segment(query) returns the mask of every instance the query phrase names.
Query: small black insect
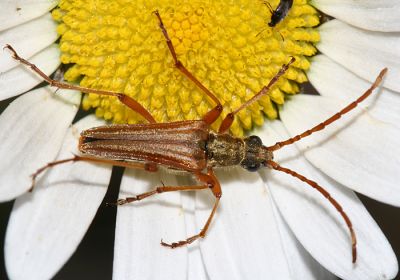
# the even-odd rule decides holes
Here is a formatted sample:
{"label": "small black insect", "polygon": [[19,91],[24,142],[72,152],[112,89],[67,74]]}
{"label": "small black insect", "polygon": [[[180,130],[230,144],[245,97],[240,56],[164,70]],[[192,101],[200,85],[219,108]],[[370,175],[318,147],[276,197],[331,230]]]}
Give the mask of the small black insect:
{"label": "small black insect", "polygon": [[269,27],[274,27],[286,17],[293,4],[293,0],[281,0],[276,9],[274,11],[271,6],[268,2],[265,1],[264,4],[266,4],[270,10],[272,14],[271,16],[271,20],[268,24]]}
{"label": "small black insect", "polygon": [[[268,22],[268,26],[272,28],[274,27],[284,19],[287,15],[293,4],[293,0],[281,0],[275,10],[274,11],[271,5],[268,1],[262,1],[268,8],[270,10],[271,14],[271,19],[269,23]],[[265,27],[256,35],[257,37],[267,29],[269,27]],[[282,41],[284,41],[284,38],[280,32],[277,32],[281,35]]]}

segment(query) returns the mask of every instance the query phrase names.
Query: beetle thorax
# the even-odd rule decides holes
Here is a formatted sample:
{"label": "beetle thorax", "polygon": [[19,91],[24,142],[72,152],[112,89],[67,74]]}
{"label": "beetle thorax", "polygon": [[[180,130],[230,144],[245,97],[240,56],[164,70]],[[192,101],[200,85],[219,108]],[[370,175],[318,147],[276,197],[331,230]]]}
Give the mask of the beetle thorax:
{"label": "beetle thorax", "polygon": [[272,160],[273,156],[271,151],[264,147],[260,138],[256,136],[252,136],[245,138],[237,138],[227,134],[216,134],[211,132],[207,141],[206,147],[207,161],[207,165],[211,167],[226,166],[232,166],[239,165],[249,171],[256,171],[261,166],[265,164],[268,160]]}
{"label": "beetle thorax", "polygon": [[211,132],[207,141],[206,149],[207,159],[207,165],[212,167],[225,166],[232,166],[240,164],[244,157],[245,153],[245,147],[243,139],[237,138],[232,136],[228,134],[216,134]]}

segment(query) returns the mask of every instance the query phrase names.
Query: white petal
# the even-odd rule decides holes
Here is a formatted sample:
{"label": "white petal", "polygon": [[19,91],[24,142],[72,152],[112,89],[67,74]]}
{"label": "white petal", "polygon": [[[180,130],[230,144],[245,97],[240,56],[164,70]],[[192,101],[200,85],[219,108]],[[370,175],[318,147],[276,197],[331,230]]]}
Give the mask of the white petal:
{"label": "white petal", "polygon": [[[44,80],[31,70],[24,65],[20,65],[8,71],[1,74],[0,81],[0,101],[20,94],[28,90],[41,83]],[[46,74],[49,75],[55,71],[60,64],[60,60],[59,58],[60,52],[57,45],[54,44],[48,47],[31,58],[30,62],[34,64],[41,70]]]}
{"label": "white petal", "polygon": [[[351,72],[347,70],[324,55],[319,55],[312,58],[312,66],[307,75],[310,81],[321,95],[343,100],[343,105],[348,104],[356,99],[370,87],[371,83],[360,78]],[[359,105],[364,108],[369,108],[368,114],[381,121],[389,123],[400,128],[400,116],[399,112],[400,104],[400,97],[398,93],[382,88],[380,90],[376,90],[372,93],[372,97],[368,98]]]}
{"label": "white petal", "polygon": [[316,0],[312,3],[317,9],[329,15],[355,26],[369,30],[389,32],[400,31],[400,22],[399,18],[400,12],[400,4],[398,0],[379,0],[381,1],[369,0],[358,1],[350,0]]}
{"label": "white petal", "polygon": [[[91,223],[106,192],[111,172],[111,167],[92,163],[78,162],[73,164],[69,163],[55,167],[47,173],[43,179],[39,181],[33,193],[26,194],[22,197],[17,199],[12,212],[6,234],[5,251],[5,257],[8,275],[12,279],[50,279],[59,270],[75,251]],[[91,127],[100,123],[95,117],[89,116],[70,129],[66,138],[58,159],[71,158],[71,153],[77,151],[77,143],[80,129]]]}
{"label": "white petal", "polygon": [[[22,25],[7,30],[0,33],[0,47],[2,48],[7,44],[11,45],[18,53],[21,57],[28,59],[32,56],[51,44],[57,39],[58,35],[56,31],[56,24],[49,13],[39,18]],[[12,58],[8,50],[4,50],[0,52],[0,72],[5,72],[20,64],[20,63]]]}
{"label": "white petal", "polygon": [[[311,267],[307,260],[296,258],[302,255],[300,245],[284,239],[292,236],[286,234],[282,236],[281,229],[277,225],[277,218],[274,214],[270,199],[270,193],[266,191],[264,184],[259,175],[255,173],[251,173],[237,169],[224,172],[217,172],[223,189],[220,207],[205,239],[200,241],[200,245],[204,261],[206,265],[207,273],[211,279],[259,279],[260,275],[265,279],[294,279],[292,273],[296,272],[308,279],[313,279]],[[212,208],[214,197],[207,192],[197,192],[198,200],[196,213],[197,219],[197,231],[202,228]]]}
{"label": "white petal", "polygon": [[[266,171],[266,181],[278,206],[280,211],[297,238],[316,260],[336,275],[344,279],[393,279],[397,273],[398,269],[396,257],[390,245],[372,218],[354,193],[336,183],[316,170],[306,161],[301,159],[301,155],[293,144],[275,152],[277,162],[302,174],[308,178],[317,182],[327,190],[340,204],[351,220],[357,237],[357,263],[353,265],[351,259],[351,245],[349,231],[338,211],[318,192],[304,183],[284,173],[272,170]],[[283,127],[277,121],[265,127],[264,136],[265,142],[272,144],[277,140],[282,140],[288,137]]]}
{"label": "white petal", "polygon": [[[356,108],[334,124],[296,143],[304,151],[304,155],[319,169],[342,184],[356,191],[383,202],[394,205],[400,206],[400,191],[398,166],[400,166],[400,149],[398,142],[400,131],[398,127],[374,117],[369,111]],[[335,99],[319,96],[303,96],[295,96],[285,107],[280,114],[282,120],[292,136],[296,135],[311,128],[334,114],[347,105]]]}
{"label": "white petal", "polygon": [[[199,242],[195,242],[190,245],[190,249],[188,251],[188,275],[187,279],[205,280],[209,279],[206,272],[202,255],[200,249]],[[195,192],[181,192],[182,204],[184,209],[186,230],[187,233],[193,233],[198,231],[198,229],[195,220]],[[193,180],[188,180],[189,178],[181,176],[183,177],[178,177],[178,183],[181,185],[186,185],[193,184]]]}
{"label": "white petal", "polygon": [[[225,172],[221,171],[217,173],[223,191],[219,209],[206,237],[200,244],[206,267],[210,279],[255,279],[260,275],[266,278],[274,279],[279,275],[281,279],[289,279],[290,275],[278,230],[275,223],[269,198],[259,174],[249,173],[236,168]],[[211,211],[215,198],[208,192],[197,193],[198,201],[196,208],[198,231],[202,228]]]}
{"label": "white petal", "polygon": [[[187,271],[187,247],[172,250],[161,246],[160,242],[161,238],[166,242],[182,240],[186,235],[182,209],[179,192],[172,192],[153,196],[142,201],[129,204],[118,207],[113,270],[113,279],[186,279]],[[120,199],[152,190],[162,182],[167,185],[178,185],[173,176],[163,172],[151,173],[141,170],[126,170],[121,184]]]}
{"label": "white petal", "polygon": [[24,95],[13,101],[0,116],[0,138],[2,143],[0,146],[0,158],[5,159],[0,162],[0,201],[11,200],[25,192],[30,188],[31,182],[30,175],[34,173],[37,169],[55,158],[63,141],[63,138],[77,111],[80,99],[80,93],[61,90],[54,94],[51,89],[46,87],[35,90]]}
{"label": "white petal", "polygon": [[387,33],[367,31],[350,26],[337,20],[333,20],[324,24],[319,28],[321,39],[317,46],[318,49],[329,57],[366,80],[373,81],[375,77],[375,73],[385,67],[388,67],[390,70],[386,78],[384,86],[389,89],[400,92],[400,84],[397,79],[400,75],[400,37],[398,33]]}
{"label": "white petal", "polygon": [[[311,256],[298,241],[290,229],[277,208],[276,204],[271,195],[271,202],[274,215],[276,221],[278,226],[282,241],[282,245],[284,249],[290,271],[293,279],[322,279],[326,280],[331,279],[336,279],[336,276],[328,271],[324,268],[313,258]],[[266,187],[269,192],[268,180],[266,180]]]}
{"label": "white petal", "polygon": [[17,1],[13,0],[8,0],[6,1],[2,1],[1,5],[0,16],[0,20],[1,24],[0,27],[0,31],[23,23],[40,16],[46,13],[56,6],[58,2],[57,0],[20,0]]}

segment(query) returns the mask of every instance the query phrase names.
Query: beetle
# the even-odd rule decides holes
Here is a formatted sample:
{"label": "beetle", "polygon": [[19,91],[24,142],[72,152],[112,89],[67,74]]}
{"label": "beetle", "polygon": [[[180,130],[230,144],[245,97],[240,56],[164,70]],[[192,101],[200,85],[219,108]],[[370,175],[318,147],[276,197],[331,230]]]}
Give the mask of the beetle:
{"label": "beetle", "polygon": [[51,162],[36,171],[32,176],[32,189],[35,183],[36,177],[48,168],[69,162],[84,161],[106,163],[118,166],[140,169],[155,173],[160,165],[172,170],[184,171],[193,175],[201,185],[181,186],[160,186],[151,191],[134,196],[118,200],[114,205],[121,205],[141,200],[153,195],[165,192],[210,189],[216,199],[210,214],[203,228],[199,233],[181,241],[170,243],[160,242],[163,246],[175,248],[189,244],[200,238],[204,238],[218,207],[222,194],[220,183],[214,173],[214,168],[229,166],[240,166],[248,171],[253,172],[265,167],[286,173],[302,181],[322,194],[335,208],[339,212],[346,224],[350,233],[352,248],[352,263],[356,262],[357,255],[356,246],[356,236],[350,219],[339,203],[322,187],[317,183],[290,169],[283,167],[273,160],[273,152],[325,128],[353,109],[371,94],[379,85],[388,69],[383,69],[369,89],[357,99],[329,118],[312,128],[296,136],[269,146],[264,146],[260,138],[256,136],[241,138],[232,136],[227,132],[234,120],[236,114],[266,94],[270,89],[295,61],[293,56],[286,65],[285,63],[268,84],[261,89],[258,93],[224,118],[217,132],[212,131],[210,127],[221,115],[223,108],[218,98],[201,83],[181,62],[177,57],[174,47],[158,11],[155,11],[159,26],[165,38],[169,51],[173,58],[175,67],[207,95],[216,104],[201,120],[179,121],[164,123],[157,123],[149,111],[136,101],[123,93],[87,88],[53,80],[33,64],[19,56],[9,44],[4,47],[10,50],[13,58],[29,67],[46,81],[51,86],[58,88],[79,90],[83,92],[116,97],[124,104],[142,116],[149,123],[132,125],[126,124],[101,126],[88,129],[81,132],[79,143],[79,150],[81,154],[62,160]]}

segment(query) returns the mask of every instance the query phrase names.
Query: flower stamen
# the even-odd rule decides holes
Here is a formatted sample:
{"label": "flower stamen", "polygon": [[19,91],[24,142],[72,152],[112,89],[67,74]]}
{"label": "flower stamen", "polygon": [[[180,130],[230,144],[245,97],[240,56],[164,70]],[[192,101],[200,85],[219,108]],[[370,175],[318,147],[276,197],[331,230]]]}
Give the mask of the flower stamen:
{"label": "flower stamen", "polygon": [[[289,56],[295,56],[296,62],[268,94],[238,114],[231,128],[231,132],[236,135],[242,135],[244,130],[251,129],[253,125],[262,125],[265,115],[272,120],[278,116],[277,107],[285,102],[285,94],[294,94],[300,91],[298,84],[307,81],[304,71],[311,67],[307,57],[315,54],[316,50],[313,44],[319,40],[318,31],[314,28],[319,22],[317,11],[302,0],[295,1],[287,17],[272,29],[268,28],[258,36],[259,32],[267,26],[271,16],[269,9],[262,2],[252,1],[243,1],[239,4],[231,1],[206,2],[200,1],[131,1],[108,2],[96,0],[72,2],[61,0],[58,8],[53,13],[53,17],[59,22],[58,31],[61,35],[60,48],[62,52],[61,61],[66,64],[74,64],[65,74],[65,79],[72,82],[80,82],[81,86],[113,91],[122,92],[132,97],[149,110],[157,121],[164,122],[179,120],[199,119],[215,105],[208,97],[174,67],[174,63],[157,22],[152,12],[157,9],[162,16],[178,58],[187,69],[212,92],[216,94],[224,108],[222,118],[254,96],[272,78],[282,65],[288,61]],[[84,96],[83,109],[95,108],[97,116],[118,123],[136,123],[146,121],[112,97],[89,95]],[[221,117],[215,124],[214,130],[220,125]],[[274,8],[279,1],[269,1]]]}

